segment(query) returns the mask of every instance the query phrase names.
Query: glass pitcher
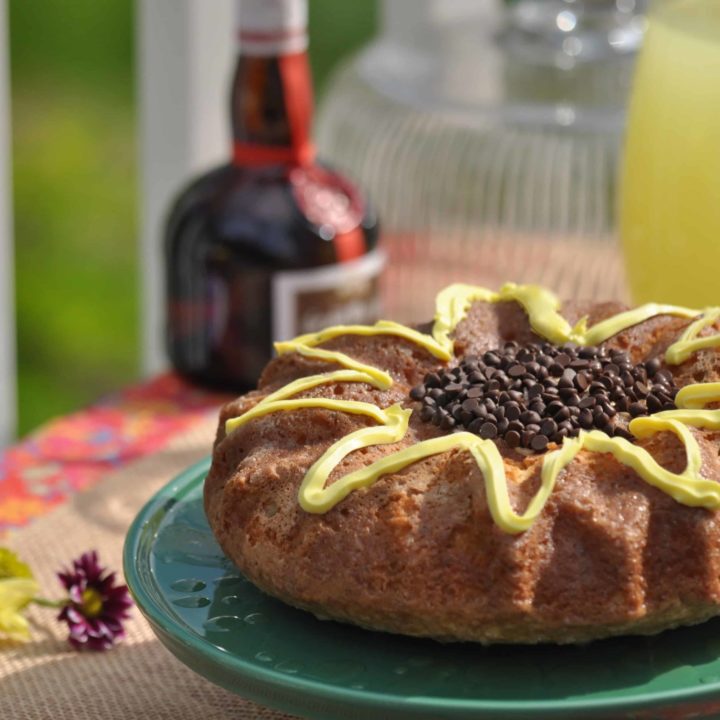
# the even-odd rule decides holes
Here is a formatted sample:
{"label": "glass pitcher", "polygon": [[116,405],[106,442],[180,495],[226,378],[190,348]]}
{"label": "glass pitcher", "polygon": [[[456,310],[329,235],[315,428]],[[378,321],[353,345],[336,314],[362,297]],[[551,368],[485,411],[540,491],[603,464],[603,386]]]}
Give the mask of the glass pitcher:
{"label": "glass pitcher", "polygon": [[506,280],[544,283],[565,297],[608,298],[623,296],[622,262],[616,239],[616,177],[635,52],[642,41],[644,0],[419,0],[384,0],[381,35],[336,75],[321,107],[316,131],[320,150],[365,187],[379,209],[385,246],[390,260],[384,280],[385,313],[403,321],[418,320],[430,314],[435,291],[449,282],[462,281],[496,287]]}

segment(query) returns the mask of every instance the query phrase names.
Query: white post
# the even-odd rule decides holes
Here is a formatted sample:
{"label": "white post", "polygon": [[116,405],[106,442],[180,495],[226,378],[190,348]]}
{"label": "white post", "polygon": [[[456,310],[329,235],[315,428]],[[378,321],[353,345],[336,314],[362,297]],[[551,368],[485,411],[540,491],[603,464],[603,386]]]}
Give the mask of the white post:
{"label": "white post", "polygon": [[0,447],[4,446],[14,437],[16,430],[16,378],[14,300],[14,266],[12,236],[12,213],[10,131],[10,102],[8,72],[9,47],[7,25],[7,8],[5,0],[0,0]]}
{"label": "white post", "polygon": [[235,13],[233,0],[137,0],[138,78],[140,113],[141,220],[140,257],[142,276],[143,369],[145,373],[157,372],[166,365],[164,350],[164,267],[162,245],[164,222],[171,201],[182,185],[200,171],[230,158],[229,85],[233,66]]}

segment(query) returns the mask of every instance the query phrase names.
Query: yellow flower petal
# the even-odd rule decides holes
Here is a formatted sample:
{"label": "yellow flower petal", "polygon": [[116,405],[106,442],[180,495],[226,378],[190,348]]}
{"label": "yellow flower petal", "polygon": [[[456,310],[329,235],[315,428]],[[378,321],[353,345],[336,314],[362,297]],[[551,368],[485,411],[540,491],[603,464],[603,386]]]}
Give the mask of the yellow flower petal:
{"label": "yellow flower petal", "polygon": [[38,584],[34,579],[14,577],[0,579],[0,636],[16,640],[24,640],[29,638],[29,627],[27,621],[21,612],[38,592]]}
{"label": "yellow flower petal", "polygon": [[33,575],[28,565],[20,560],[14,552],[4,547],[0,547],[0,579],[20,577],[28,578],[32,578]]}

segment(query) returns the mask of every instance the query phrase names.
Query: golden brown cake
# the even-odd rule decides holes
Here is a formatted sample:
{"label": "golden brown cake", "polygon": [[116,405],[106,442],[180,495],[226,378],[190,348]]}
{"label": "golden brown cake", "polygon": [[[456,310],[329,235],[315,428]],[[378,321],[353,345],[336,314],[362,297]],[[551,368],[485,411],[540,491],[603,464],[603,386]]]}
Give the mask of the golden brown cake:
{"label": "golden brown cake", "polygon": [[[587,306],[571,302],[558,309],[552,296],[536,288],[508,286],[497,293],[458,286],[441,296],[436,321],[408,335],[390,325],[379,335],[371,329],[345,328],[279,345],[280,355],[268,364],[256,389],[223,407],[210,471],[205,484],[205,506],[210,525],[225,553],[261,590],[318,616],[394,633],[487,643],[581,642],[619,634],[647,634],[706,619],[720,612],[720,485],[720,411],[713,409],[720,398],[717,313],[648,305],[632,314],[616,303]],[[348,446],[348,435],[392,423],[358,403],[401,414],[407,424],[393,438]],[[324,493],[351,473],[379,462],[383,472],[329,502]],[[326,482],[313,489],[300,489],[332,446],[340,448]],[[367,367],[389,374],[390,383],[367,375]],[[401,452],[416,448],[428,453],[417,460]],[[552,475],[551,460],[562,460]]]}

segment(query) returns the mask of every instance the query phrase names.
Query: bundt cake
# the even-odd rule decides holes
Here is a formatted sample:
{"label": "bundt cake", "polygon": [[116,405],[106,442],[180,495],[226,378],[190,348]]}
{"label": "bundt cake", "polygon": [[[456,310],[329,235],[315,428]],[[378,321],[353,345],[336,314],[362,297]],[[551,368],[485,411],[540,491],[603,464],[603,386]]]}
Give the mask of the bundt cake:
{"label": "bundt cake", "polygon": [[318,616],[384,631],[454,641],[489,643],[575,643],[620,634],[649,634],[680,625],[697,623],[720,613],[720,415],[720,309],[695,310],[652,303],[630,310],[616,303],[563,305],[542,287],[507,284],[497,292],[456,284],[438,294],[435,322],[413,328],[383,321],[373,326],[339,326],[276,345],[278,356],[267,365],[256,389],[223,407],[204,495],[207,518],[223,550],[252,582],[269,594]]}

